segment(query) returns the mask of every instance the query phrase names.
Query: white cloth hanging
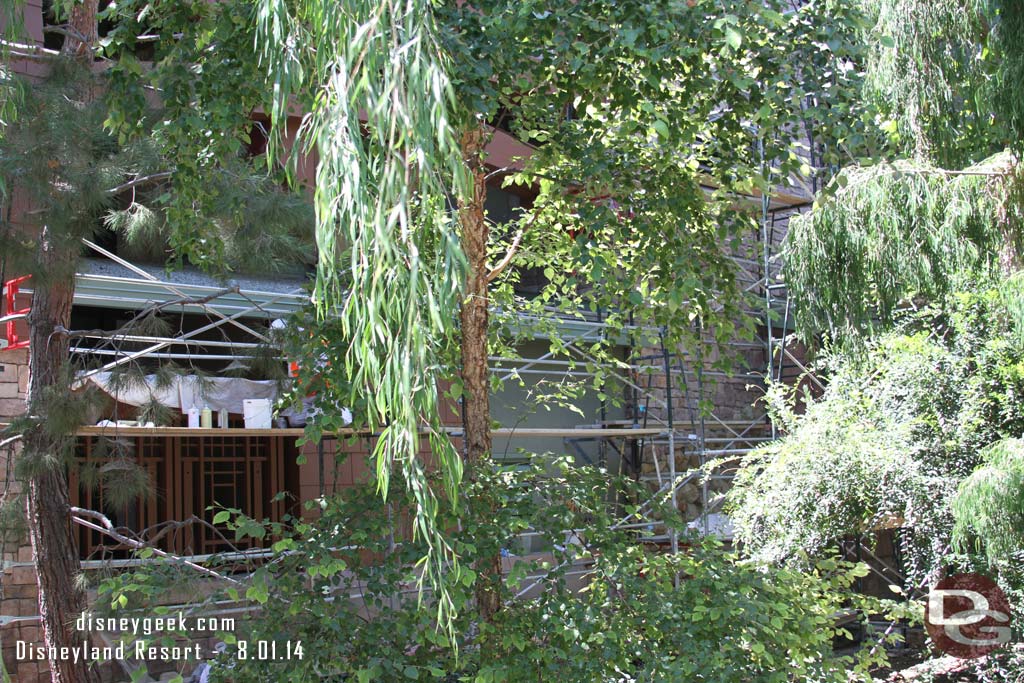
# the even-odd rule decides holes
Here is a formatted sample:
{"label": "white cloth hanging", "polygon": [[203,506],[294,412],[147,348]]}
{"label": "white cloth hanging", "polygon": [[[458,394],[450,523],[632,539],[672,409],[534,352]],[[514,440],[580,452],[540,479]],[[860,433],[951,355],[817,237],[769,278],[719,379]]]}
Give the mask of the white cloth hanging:
{"label": "white cloth hanging", "polygon": [[225,409],[230,413],[242,414],[243,410],[243,400],[265,398],[270,399],[273,405],[278,396],[278,382],[271,380],[253,380],[217,377],[200,379],[194,375],[184,375],[176,377],[158,387],[155,375],[145,375],[145,384],[133,383],[129,386],[118,386],[111,380],[112,372],[91,374],[88,379],[99,388],[119,402],[135,406],[140,406],[155,401],[167,407],[180,410],[184,415],[193,406],[200,409],[207,405],[214,412]]}

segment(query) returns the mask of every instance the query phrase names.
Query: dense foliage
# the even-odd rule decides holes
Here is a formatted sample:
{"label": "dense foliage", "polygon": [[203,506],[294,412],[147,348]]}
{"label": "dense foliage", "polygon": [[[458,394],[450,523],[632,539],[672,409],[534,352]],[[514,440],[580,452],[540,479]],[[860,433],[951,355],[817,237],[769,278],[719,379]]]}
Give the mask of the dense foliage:
{"label": "dense foliage", "polygon": [[[505,314],[602,310],[614,331],[587,349],[599,357],[628,321],[656,325],[673,346],[750,330],[728,252],[756,219],[737,207],[737,195],[767,189],[803,170],[792,131],[812,129],[825,140],[811,151],[833,164],[872,145],[859,95],[872,97],[892,150],[923,162],[849,170],[810,218],[795,221],[787,271],[806,333],[861,333],[914,295],[940,300],[979,272],[991,271],[1019,227],[1009,155],[959,170],[1011,142],[987,117],[989,77],[1012,78],[984,58],[990,6],[973,2],[965,15],[955,2],[869,3],[878,24],[866,33],[885,48],[865,57],[853,38],[862,16],[849,3],[716,2],[468,2],[111,2],[105,16],[116,26],[104,44],[109,98],[104,146],[147,140],[172,179],[167,193],[152,193],[174,230],[170,244],[177,258],[214,268],[229,254],[212,208],[220,204],[236,219],[254,205],[248,187],[209,169],[241,154],[257,106],[269,113],[271,175],[294,177],[298,160],[283,142],[302,110],[295,149],[318,155],[315,189],[320,260],[316,304],[339,319],[305,323],[306,372],[315,372],[326,404],[358,405],[359,426],[384,432],[375,445],[377,486],[318,501],[318,518],[268,524],[227,510],[217,514],[239,537],[272,538],[275,555],[210,598],[244,602],[257,615],[240,634],[222,634],[230,650],[213,670],[215,678],[263,680],[274,666],[282,678],[574,680],[846,680],[848,662],[831,654],[835,616],[858,570],[829,561],[816,565],[805,554],[825,554],[836,538],[899,522],[913,580],[928,578],[948,559],[951,534],[981,543],[992,555],[1013,544],[1016,519],[980,518],[966,511],[1011,498],[1019,467],[1010,450],[982,450],[1024,428],[1017,399],[1024,384],[1021,343],[1010,327],[1013,311],[991,292],[956,297],[955,305],[905,320],[897,332],[868,343],[866,356],[838,350],[827,360],[833,383],[804,415],[776,405],[791,434],[745,467],[732,498],[738,531],[758,562],[750,565],[701,542],[679,555],[648,554],[606,509],[607,476],[561,463],[520,473],[480,470],[459,490],[462,464],[439,422],[439,380],[457,375],[455,309],[465,303],[463,249],[450,203],[479,205],[486,185],[468,186],[466,170],[482,168],[480,139],[491,122],[536,147],[531,158],[494,174],[540,193],[507,231],[492,233],[491,256],[515,267],[544,269],[545,283],[531,302],[515,296],[518,268],[495,271],[496,299]],[[117,609],[149,607],[168,586],[160,566],[111,577],[100,592]],[[467,608],[482,577],[470,568],[506,552],[514,566],[508,584],[497,579],[508,608],[482,621]],[[304,660],[270,664],[240,657],[245,642],[303,640]],[[156,214],[134,200],[109,222],[126,233],[146,233]],[[429,475],[418,456],[424,426],[441,475]],[[513,561],[526,550],[512,536],[531,529],[541,558]],[[234,236],[262,238],[261,226],[280,217],[266,213]],[[515,600],[529,574],[540,575],[537,599]],[[160,92],[161,114],[148,114],[148,89]],[[396,461],[399,491],[382,503]],[[25,156],[46,174],[53,159]],[[111,198],[106,195],[85,217],[91,222]],[[984,456],[988,466],[958,487]],[[331,414],[310,432],[339,425]],[[922,66],[946,61],[939,73]]]}
{"label": "dense foliage", "polygon": [[1021,181],[1017,168],[1020,143],[1021,46],[1013,30],[1021,22],[1018,3],[983,0],[969,2],[868,0],[862,4],[874,25],[862,35],[865,48],[861,116],[873,121],[871,140],[884,140],[882,146],[850,149],[858,164],[839,170],[810,212],[791,220],[786,249],[786,281],[795,299],[800,334],[812,343],[820,333],[837,343],[853,341],[892,322],[892,313],[898,304],[919,296],[935,302],[964,287],[964,278],[986,277],[1001,268],[1005,274],[1018,265],[1021,245]]}
{"label": "dense foliage", "polygon": [[[456,89],[467,108],[537,148],[503,179],[509,186],[538,188],[539,194],[514,222],[492,232],[492,250],[497,259],[516,243],[511,264],[494,283],[492,295],[509,324],[517,314],[550,315],[552,308],[569,317],[583,310],[602,313],[612,340],[628,322],[664,329],[668,345],[698,346],[699,328],[721,341],[751,329],[730,252],[758,229],[755,206],[736,202],[737,195],[771,187],[771,183],[808,173],[802,154],[808,134],[840,138],[860,135],[846,116],[861,73],[848,67],[859,47],[852,40],[862,17],[851,5],[829,5],[830,21],[819,21],[826,3],[808,3],[791,12],[786,2],[580,2],[567,6],[545,2],[495,2],[447,5],[442,11],[447,49],[454,55]],[[521,273],[542,270],[546,278],[536,295],[528,300],[514,293]]]}
{"label": "dense foliage", "polygon": [[[864,569],[827,559],[805,571],[765,569],[741,562],[711,541],[698,541],[678,555],[653,552],[636,542],[636,532],[620,527],[631,519],[628,503],[617,515],[607,508],[609,473],[593,468],[576,468],[566,460],[538,461],[527,470],[472,473],[464,487],[464,511],[451,538],[465,563],[501,551],[511,571],[501,589],[506,608],[486,623],[465,607],[478,577],[471,572],[446,575],[447,589],[458,607],[454,630],[439,630],[432,609],[423,609],[417,583],[422,580],[422,543],[409,540],[410,496],[383,507],[371,485],[319,500],[318,519],[268,525],[222,510],[238,538],[270,534],[279,553],[236,586],[210,595],[207,600],[245,600],[253,616],[236,635],[226,635],[227,653],[213,662],[213,680],[243,681],[333,679],[364,681],[433,680],[462,681],[674,681],[695,678],[715,682],[848,681],[848,666],[860,671],[885,651],[862,652],[855,658],[834,655],[832,640],[845,634],[833,621],[842,608],[880,609],[880,604],[849,599],[848,588]],[[101,600],[119,610],[134,610],[161,598],[167,582],[158,566],[109,579],[100,586]],[[274,641],[280,653],[301,640],[304,657],[261,662],[254,653],[259,641]],[[627,481],[610,481],[625,502],[637,494]]]}
{"label": "dense foliage", "polygon": [[[364,402],[359,425],[384,434],[374,447],[378,482],[385,492],[395,463],[419,500],[417,527],[433,536],[439,498],[454,502],[461,464],[438,423],[440,379],[466,376],[466,326],[456,324],[455,311],[492,296],[481,278],[496,279],[495,303],[514,320],[517,312],[579,314],[579,309],[601,310],[614,329],[632,320],[664,329],[670,346],[709,333],[721,341],[750,328],[727,248],[755,226],[753,212],[737,211],[735,198],[801,171],[803,163],[791,134],[807,127],[838,128],[859,72],[847,68],[860,15],[850,5],[830,5],[830,22],[821,23],[817,2],[791,12],[785,2],[523,2],[432,3],[421,1],[155,3],[139,1],[113,4],[106,12],[117,25],[106,44],[118,104],[108,121],[121,134],[131,136],[148,86],[166,92],[165,113],[154,123],[155,141],[172,148],[181,167],[174,193],[202,207],[209,194],[198,173],[204,158],[228,152],[247,132],[249,111],[259,106],[269,115],[269,163],[282,162],[294,179],[301,153],[314,153],[318,163],[314,182],[319,258],[315,303],[340,317],[345,354],[330,366],[330,386],[341,403]],[[540,192],[515,223],[500,232],[454,224],[481,208],[490,177]],[[483,169],[483,148],[496,131],[490,123],[536,148],[507,169]],[[440,491],[428,487],[416,457],[421,440],[428,441],[445,476]],[[503,269],[465,274],[465,248],[478,238]],[[519,267],[544,270],[543,290],[529,302],[514,296]],[[217,256],[199,221],[176,246],[187,254]],[[588,341],[589,354],[611,359],[612,333]],[[448,550],[439,536],[431,554],[435,577]],[[140,47],[135,38],[142,31],[176,38]],[[309,360],[320,356],[322,334],[313,333]],[[139,69],[138,50],[149,50],[153,69]],[[482,363],[488,349],[474,348]]]}
{"label": "dense foliage", "polygon": [[[46,273],[35,252],[37,236],[18,227],[26,219],[13,199],[33,207],[32,216],[41,216],[72,267],[83,250],[80,239],[117,240],[126,255],[145,255],[147,261],[188,260],[186,251],[175,249],[185,221],[175,217],[175,179],[181,170],[149,126],[158,112],[146,107],[135,125],[146,134],[133,138],[115,136],[109,128],[110,102],[96,94],[109,83],[104,75],[98,75],[69,60],[59,59],[51,65],[47,77],[28,86],[23,78],[14,81],[25,90],[19,106],[21,117],[6,127],[0,142],[0,200],[4,209],[0,219],[0,263],[7,273],[27,273],[39,278],[61,277],[66,273]],[[206,242],[215,243],[219,254],[215,271],[272,272],[283,267],[296,268],[311,258],[312,211],[302,195],[285,190],[237,149],[235,153],[208,160],[201,170],[205,189],[215,199],[201,207],[193,205],[187,220],[195,223],[197,209],[202,211]]]}
{"label": "dense foliage", "polygon": [[1019,564],[1024,553],[1024,443],[1018,438],[996,442],[982,451],[982,465],[961,483],[953,504],[954,519],[953,540],[962,550],[983,552],[990,564],[1003,569]]}
{"label": "dense foliage", "polygon": [[840,173],[830,194],[818,200],[813,212],[793,219],[786,237],[785,280],[794,297],[800,334],[807,340],[821,334],[840,343],[855,340],[889,326],[896,309],[915,296],[935,303],[968,285],[971,278],[990,277],[1018,259],[1023,237],[1014,157],[1007,151],[956,174],[904,161],[851,168]]}
{"label": "dense foliage", "polygon": [[[466,322],[484,323],[492,300],[513,321],[521,312],[577,316],[584,309],[603,312],[610,334],[587,340],[587,353],[613,363],[616,330],[631,322],[661,328],[670,346],[703,344],[702,333],[721,341],[752,329],[728,251],[756,226],[756,214],[737,208],[737,198],[807,170],[792,131],[827,130],[830,138],[847,135],[849,98],[861,73],[849,67],[860,13],[849,5],[828,3],[830,22],[818,20],[826,3],[809,3],[794,11],[784,2],[532,2],[431,3],[366,0],[344,2],[266,0],[260,3],[193,3],[201,19],[198,32],[178,14],[149,3],[118,3],[120,13],[151,7],[147,19],[186,36],[174,46],[195,46],[193,88],[206,108],[216,111],[218,66],[202,58],[208,45],[237,39],[220,33],[218,15],[242,18],[241,36],[254,31],[271,133],[270,160],[282,159],[294,170],[297,152],[314,152],[319,162],[314,185],[320,253],[315,303],[341,320],[344,357],[323,372],[341,403],[366,402],[356,426],[384,432],[374,451],[378,483],[385,492],[394,464],[418,499],[416,527],[437,542],[430,545],[430,574],[439,582],[442,562],[456,559],[433,523],[443,500],[455,505],[461,462],[438,423],[440,379],[455,379],[451,395],[463,398],[468,458],[478,458],[490,442],[485,404],[486,360],[499,335]],[[481,215],[488,186],[500,180],[536,196],[507,229],[488,230]],[[501,170],[486,166],[485,144],[504,129],[534,150]],[[543,269],[544,283],[530,302],[514,295],[519,268]],[[429,443],[442,474],[440,489],[429,485],[416,457],[422,440]],[[314,332],[308,351],[312,362],[322,353],[320,332]],[[169,69],[174,63],[158,63],[150,77],[155,86]],[[209,120],[210,137],[219,139],[225,119]],[[294,112],[307,115],[296,129]]]}
{"label": "dense foliage", "polygon": [[954,503],[960,483],[982,462],[985,446],[1024,433],[1024,410],[1019,398],[1024,390],[1024,351],[999,292],[994,289],[954,296],[946,314],[933,309],[905,316],[898,329],[868,342],[862,352],[838,351],[821,360],[831,382],[821,399],[807,399],[806,411],[796,415],[778,392],[776,409],[789,434],[763,449],[743,467],[729,500],[738,535],[752,556],[770,562],[783,562],[826,550],[846,535],[866,535],[878,528],[901,526],[908,575],[914,586],[937,576],[953,554],[950,543],[954,520]]}
{"label": "dense foliage", "polygon": [[997,90],[993,75],[999,70],[1004,45],[999,35],[993,36],[993,25],[998,23],[999,3],[992,0],[935,0],[928,2],[897,0],[863,0],[863,5],[874,23],[864,39],[873,46],[866,62],[865,99],[877,108],[876,119],[882,132],[888,134],[892,148],[921,161],[931,160],[943,168],[962,168],[1002,149],[1006,140],[1006,129],[1003,122],[992,116],[993,100]]}
{"label": "dense foliage", "polygon": [[[53,62],[47,77],[30,84],[19,78],[14,82],[24,90],[19,103],[19,117],[8,124],[0,138],[0,281],[18,274],[31,275],[33,287],[72,279],[86,250],[81,240],[117,241],[122,255],[148,253],[158,262],[167,259],[176,224],[168,216],[168,178],[173,176],[173,165],[153,140],[145,137],[120,142],[104,125],[109,113],[108,102],[94,95],[104,80],[75,62],[62,59]],[[206,185],[222,199],[206,208],[212,237],[217,239],[224,269],[265,272],[309,257],[309,240],[301,238],[312,226],[312,213],[301,196],[283,190],[246,159],[226,156],[206,168]],[[62,379],[59,388],[47,391],[25,415],[3,428],[5,440],[39,426],[55,439],[54,445],[36,454],[22,453],[11,473],[21,482],[48,471],[75,471],[87,486],[100,482],[126,503],[151,488],[149,478],[122,442],[112,440],[104,446],[118,463],[99,472],[78,468],[71,436],[100,398],[88,390],[68,391],[86,361],[75,355],[53,371]],[[0,534],[15,533],[10,541],[21,539],[25,526],[24,488],[8,479],[0,497]],[[152,309],[128,320],[119,334],[168,335],[170,323]],[[59,262],[43,263],[39,257],[40,234],[25,230],[25,207],[32,207],[31,217],[44,223],[51,246],[63,256]],[[134,363],[118,378],[126,388],[146,373]],[[185,369],[166,363],[159,372],[164,379],[180,375]],[[60,327],[45,333],[77,338],[81,332]]]}

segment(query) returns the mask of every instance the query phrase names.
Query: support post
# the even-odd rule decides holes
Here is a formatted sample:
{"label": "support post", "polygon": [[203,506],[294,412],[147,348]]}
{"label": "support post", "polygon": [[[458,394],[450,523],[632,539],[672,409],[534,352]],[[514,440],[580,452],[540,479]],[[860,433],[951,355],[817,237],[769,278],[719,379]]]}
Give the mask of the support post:
{"label": "support post", "polygon": [[[666,344],[664,331],[660,331],[659,336],[664,364],[665,378],[668,437],[668,465],[671,503],[675,512],[678,514],[678,498],[677,475],[675,461],[675,437],[672,392],[671,369],[670,356]],[[674,554],[678,553],[678,533],[676,528],[668,528],[671,551]]]}

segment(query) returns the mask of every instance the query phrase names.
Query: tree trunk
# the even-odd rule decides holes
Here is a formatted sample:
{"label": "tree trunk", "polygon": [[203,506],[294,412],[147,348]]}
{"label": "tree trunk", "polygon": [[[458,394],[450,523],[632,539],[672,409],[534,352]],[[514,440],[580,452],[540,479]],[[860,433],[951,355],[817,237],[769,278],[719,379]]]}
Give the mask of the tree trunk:
{"label": "tree trunk", "polygon": [[475,463],[491,451],[491,432],[489,408],[489,389],[487,359],[488,309],[487,272],[487,252],[488,228],[484,213],[484,202],[486,194],[485,171],[481,158],[483,147],[482,130],[476,129],[463,135],[463,155],[473,174],[473,195],[468,204],[460,208],[460,218],[462,233],[462,245],[468,261],[468,271],[464,297],[461,309],[462,358],[462,377],[464,385],[464,399],[466,451],[469,462]]}
{"label": "tree trunk", "polygon": [[[74,288],[74,253],[44,226],[40,234],[39,262],[43,276],[34,278],[31,310],[28,320],[30,328],[29,386],[27,399],[29,414],[40,421],[26,432],[22,454],[31,474],[27,481],[26,510],[29,533],[37,579],[39,612],[46,646],[58,648],[80,645],[83,638],[74,631],[74,621],[86,605],[85,594],[76,581],[80,566],[77,544],[70,525],[68,490],[64,457],[72,435],[56,436],[48,433],[45,427],[49,401],[54,392],[68,391],[65,369],[68,353],[68,340],[65,335],[52,335],[56,326],[69,327]],[[51,680],[55,683],[83,683],[100,680],[84,661],[75,662],[73,658],[50,660]]]}
{"label": "tree trunk", "polygon": [[98,0],[79,0],[72,5],[68,25],[68,31],[62,47],[62,54],[86,61],[92,61],[92,49],[98,42],[98,23],[97,19],[98,5]]}
{"label": "tree trunk", "polygon": [[[76,633],[74,622],[86,605],[86,596],[77,579],[80,569],[79,552],[69,516],[69,496],[65,459],[71,447],[72,434],[55,434],[45,428],[53,397],[68,392],[68,337],[53,334],[57,327],[69,328],[74,289],[74,269],[78,245],[54,233],[45,225],[39,235],[38,274],[33,280],[33,294],[28,321],[30,332],[29,383],[27,401],[29,415],[39,420],[25,432],[22,455],[29,475],[26,482],[26,516],[38,589],[38,606],[45,645],[49,648],[79,647],[88,635]],[[97,19],[98,0],[82,0],[72,6],[62,53],[91,65],[98,32]],[[101,679],[83,658],[60,657],[49,660],[52,683],[91,683]]]}
{"label": "tree trunk", "polygon": [[[486,196],[486,170],[482,157],[485,144],[484,131],[479,127],[465,133],[462,138],[463,157],[473,175],[473,194],[468,203],[460,207],[460,220],[462,232],[462,245],[468,261],[467,281],[461,311],[461,351],[464,411],[464,434],[468,464],[475,465],[490,455],[492,444],[489,401],[487,252],[488,228],[484,212],[484,203]],[[492,557],[479,559],[475,568],[478,576],[476,595],[478,611],[482,619],[489,620],[501,607],[500,585],[502,578],[500,554],[496,554]]]}

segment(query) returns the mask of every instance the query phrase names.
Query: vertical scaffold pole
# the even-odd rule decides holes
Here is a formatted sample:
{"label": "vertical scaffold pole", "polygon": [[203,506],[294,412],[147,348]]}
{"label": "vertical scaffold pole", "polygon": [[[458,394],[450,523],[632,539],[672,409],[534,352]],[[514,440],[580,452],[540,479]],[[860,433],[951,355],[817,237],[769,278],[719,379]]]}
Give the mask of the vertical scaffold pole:
{"label": "vertical scaffold pole", "polygon": [[[674,512],[678,514],[678,507],[677,476],[675,460],[675,436],[672,394],[671,367],[670,356],[666,343],[664,330],[660,330],[659,335],[664,365],[668,438],[668,466],[670,485],[670,499]],[[672,554],[678,553],[678,532],[673,526],[668,529],[671,549]]]}
{"label": "vertical scaffold pole", "polygon": [[706,538],[710,533],[708,513],[710,499],[709,486],[709,480],[710,472],[707,468],[706,435],[706,416],[703,371],[704,373],[704,333],[702,320],[698,317],[697,322],[697,346],[698,350],[695,369],[696,375],[699,425],[698,438],[698,460],[701,473],[701,518],[703,534]]}
{"label": "vertical scaffold pole", "polygon": [[[762,206],[761,227],[761,234],[763,257],[763,284],[765,307],[766,347],[766,359],[765,378],[770,382],[774,377],[774,349],[772,309],[771,278],[770,274],[771,252],[771,241],[774,237],[769,232],[770,186],[762,192],[761,202]],[[770,173],[765,165],[764,142],[762,138],[758,142],[761,161],[762,172],[770,181]],[[771,435],[773,439],[777,436],[774,421],[771,422]]]}

